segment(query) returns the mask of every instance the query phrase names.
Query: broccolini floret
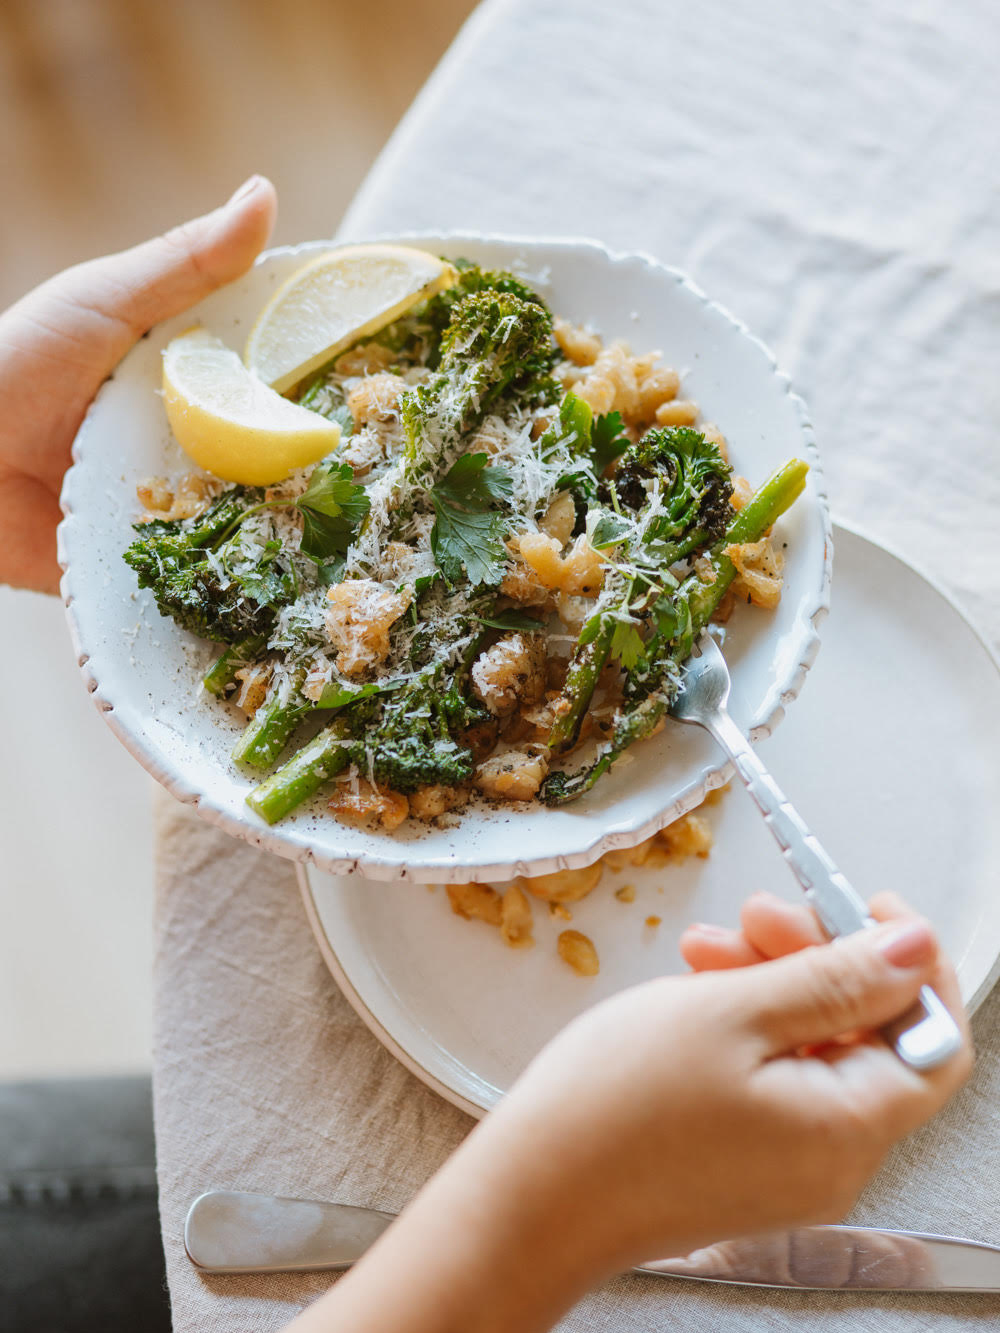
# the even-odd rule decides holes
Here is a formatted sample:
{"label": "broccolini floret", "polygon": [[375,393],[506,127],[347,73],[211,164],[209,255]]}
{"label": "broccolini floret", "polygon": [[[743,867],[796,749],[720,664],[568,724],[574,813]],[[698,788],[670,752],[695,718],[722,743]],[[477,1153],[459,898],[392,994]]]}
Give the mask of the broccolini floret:
{"label": "broccolini floret", "polygon": [[453,307],[451,320],[442,339],[440,368],[427,382],[401,395],[400,410],[407,441],[400,479],[401,488],[426,487],[455,460],[457,442],[485,416],[497,399],[538,401],[551,392],[550,370],[554,359],[551,316],[544,306],[507,293],[486,290],[467,296]]}
{"label": "broccolini floret", "polygon": [[297,581],[279,542],[271,540],[248,551],[240,525],[247,513],[262,502],[261,490],[239,486],[224,491],[198,518],[179,520],[155,520],[134,526],[139,536],[124,552],[125,561],[136,571],[140,588],[151,588],[160,614],[170,617],[190,632],[211,640],[235,644],[253,636],[266,635],[273,624],[278,608],[295,598]]}
{"label": "broccolini floret", "polygon": [[[595,615],[582,630],[568,669],[562,702],[547,743],[554,754],[575,746],[601,672],[612,657],[625,669],[626,686],[650,671],[650,646],[679,606],[667,593],[676,584],[669,567],[722,539],[733,512],[731,474],[716,445],[689,428],[652,429],[624,451],[611,480],[601,482],[596,494],[613,506],[592,526],[591,539],[597,547],[618,548],[626,572],[621,600]],[[602,417],[603,454],[597,458],[598,466],[620,449],[619,424]],[[637,526],[623,521],[626,513],[636,516]],[[584,446],[593,449],[593,430]],[[578,494],[587,494],[572,477]]]}
{"label": "broccolini floret", "polygon": [[542,786],[541,797],[548,805],[559,805],[583,796],[635,741],[651,736],[668,710],[677,689],[682,664],[689,658],[696,635],[707,625],[735,576],[736,570],[726,552],[726,546],[759,540],[802,492],[808,470],[807,464],[793,459],[769,478],[740,512],[733,514],[724,533],[705,551],[712,570],[708,580],[693,572],[670,593],[660,596],[650,609],[651,632],[636,663],[624,674],[623,701],[616,714],[610,740],[594,762],[574,772],[551,771]]}
{"label": "broccolini floret", "polygon": [[541,297],[511,272],[483,269],[467,260],[459,259],[454,262],[459,275],[456,282],[428,299],[421,308],[388,326],[376,334],[373,340],[402,358],[419,360],[430,370],[438,369],[442,354],[442,340],[456,305],[472,294],[487,291],[511,294],[522,300],[546,308]]}
{"label": "broccolini floret", "polygon": [[731,470],[722,457],[717,446],[691,427],[652,428],[623,454],[610,484],[622,506],[636,512],[655,503],[655,516],[646,529],[645,540],[669,544],[672,561],[723,536],[732,515],[732,489]]}
{"label": "broccolini floret", "polygon": [[436,664],[379,701],[378,716],[371,721],[353,756],[360,770],[366,773],[369,757],[376,781],[406,794],[428,785],[458,786],[470,780],[474,767],[474,754],[461,740],[462,734],[488,718],[486,711],[465,698],[454,680],[447,680],[443,664]]}

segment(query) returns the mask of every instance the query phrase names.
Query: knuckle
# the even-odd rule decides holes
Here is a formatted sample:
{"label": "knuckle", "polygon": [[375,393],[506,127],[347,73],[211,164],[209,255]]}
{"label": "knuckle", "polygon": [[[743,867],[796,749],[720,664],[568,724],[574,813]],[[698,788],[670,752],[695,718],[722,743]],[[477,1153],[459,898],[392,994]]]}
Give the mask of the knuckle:
{"label": "knuckle", "polygon": [[866,996],[870,986],[869,977],[861,961],[846,954],[836,956],[831,952],[827,966],[816,971],[813,977],[812,1000],[817,1016],[826,1028],[833,1029],[839,1027],[845,1031],[854,1026],[861,1025],[864,1015]]}
{"label": "knuckle", "polygon": [[189,267],[192,273],[200,278],[212,276],[206,270],[203,252],[204,232],[201,218],[181,223],[164,234],[162,240],[166,249],[173,253],[175,260]]}

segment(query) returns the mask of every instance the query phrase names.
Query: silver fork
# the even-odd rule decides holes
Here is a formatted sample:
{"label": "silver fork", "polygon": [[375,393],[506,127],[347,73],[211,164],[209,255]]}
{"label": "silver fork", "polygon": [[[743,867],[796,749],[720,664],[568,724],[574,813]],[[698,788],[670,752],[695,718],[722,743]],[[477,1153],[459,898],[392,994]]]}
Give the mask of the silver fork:
{"label": "silver fork", "polygon": [[[715,640],[703,631],[683,672],[681,687],[670,710],[676,720],[703,726],[725,751],[759,809],[824,929],[833,938],[876,924],[868,914],[864,903],[777,785],[726,709],[731,682],[726,662]],[[936,992],[925,984],[916,1005],[884,1031],[902,1062],[918,1070],[930,1070],[946,1062],[959,1048],[962,1040],[956,1024]]]}

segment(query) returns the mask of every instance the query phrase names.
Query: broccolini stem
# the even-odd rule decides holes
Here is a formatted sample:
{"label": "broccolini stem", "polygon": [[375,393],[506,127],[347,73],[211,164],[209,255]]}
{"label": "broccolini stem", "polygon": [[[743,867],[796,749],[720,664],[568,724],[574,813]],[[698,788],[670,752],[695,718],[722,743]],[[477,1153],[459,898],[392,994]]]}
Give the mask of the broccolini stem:
{"label": "broccolini stem", "polygon": [[808,465],[799,460],[792,460],[774,473],[730,523],[724,538],[711,549],[710,557],[715,575],[714,582],[704,583],[696,574],[687,579],[675,596],[686,599],[690,615],[686,630],[673,644],[661,663],[659,687],[619,713],[609,747],[594,764],[571,774],[553,771],[543,784],[542,795],[548,805],[564,804],[586,793],[631,744],[650,735],[667,712],[671,698],[670,683],[673,671],[690,657],[694,640],[709,621],[736,574],[735,566],[723,551],[726,546],[759,540],[794,501],[804,488]]}
{"label": "broccolini stem", "polygon": [[556,716],[547,743],[552,752],[558,754],[572,748],[578,738],[584,717],[592,699],[600,675],[609,658],[616,621],[611,613],[603,613],[600,618],[600,625],[595,636],[583,646],[577,646],[569,666],[560,702],[566,704],[565,710]]}
{"label": "broccolini stem", "polygon": [[247,804],[268,823],[272,825],[314,794],[325,783],[335,777],[349,764],[351,756],[350,735],[351,723],[349,717],[339,717],[290,758],[284,765],[247,796]]}
{"label": "broccolini stem", "polygon": [[267,645],[267,635],[258,635],[250,637],[228,647],[215,662],[203,678],[203,686],[210,692],[218,697],[222,697],[229,686],[233,684],[239,669],[254,662]]}
{"label": "broccolini stem", "polygon": [[652,734],[669,707],[669,699],[664,693],[658,693],[646,697],[631,709],[619,715],[616,722],[611,745],[593,764],[574,773],[553,771],[543,784],[542,797],[547,805],[565,804],[588,792],[631,744]]}
{"label": "broccolini stem", "polygon": [[233,751],[233,757],[236,762],[263,769],[271,766],[283,749],[297,725],[316,705],[302,695],[300,687],[303,677],[299,677],[290,686],[286,684],[272,690],[251,720]]}

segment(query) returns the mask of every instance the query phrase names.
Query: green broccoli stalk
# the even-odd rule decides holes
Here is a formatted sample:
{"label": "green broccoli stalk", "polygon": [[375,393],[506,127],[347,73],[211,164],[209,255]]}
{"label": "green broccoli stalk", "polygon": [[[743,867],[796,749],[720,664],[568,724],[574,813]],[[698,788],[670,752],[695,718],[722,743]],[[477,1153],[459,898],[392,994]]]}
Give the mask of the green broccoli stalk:
{"label": "green broccoli stalk", "polygon": [[626,675],[625,700],[616,717],[610,744],[594,763],[572,774],[557,770],[550,773],[542,786],[542,799],[552,806],[572,801],[589,790],[634,741],[650,736],[668,710],[680,678],[680,668],[691,655],[695,638],[708,623],[737,573],[724,547],[759,540],[803,491],[808,465],[794,459],[777,471],[730,522],[724,536],[707,551],[714,577],[707,581],[697,574],[690,575],[672,594],[658,597],[651,613],[657,624],[640,657]]}
{"label": "green broccoli stalk", "polygon": [[353,747],[351,732],[355,719],[345,714],[339,716],[297,752],[280,768],[247,796],[247,804],[269,824],[273,824],[316,793],[325,784],[349,766]]}
{"label": "green broccoli stalk", "polygon": [[278,821],[351,764],[393,790],[408,793],[428,785],[458,786],[471,778],[474,765],[473,751],[462,739],[469,730],[490,718],[486,709],[465,697],[469,668],[489,634],[484,629],[471,640],[456,668],[437,662],[415,671],[409,678],[388,683],[380,693],[360,696],[337,713],[337,718],[247,797],[249,806],[270,824]]}
{"label": "green broccoli stalk", "polygon": [[206,673],[202,682],[205,689],[218,697],[224,697],[236,683],[236,674],[240,669],[257,661],[267,647],[267,635],[261,634],[253,636],[227,647]]}
{"label": "green broccoli stalk", "polygon": [[269,768],[276,760],[301,720],[317,706],[300,692],[306,673],[300,670],[293,678],[286,678],[271,687],[266,698],[254,714],[233,751],[233,757],[236,762],[262,769]]}

